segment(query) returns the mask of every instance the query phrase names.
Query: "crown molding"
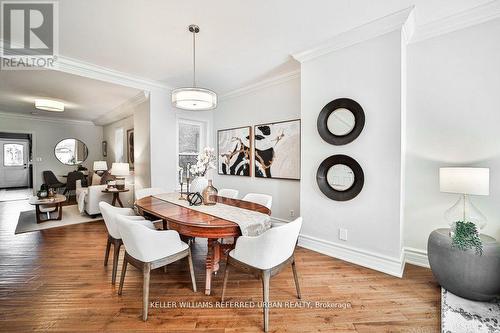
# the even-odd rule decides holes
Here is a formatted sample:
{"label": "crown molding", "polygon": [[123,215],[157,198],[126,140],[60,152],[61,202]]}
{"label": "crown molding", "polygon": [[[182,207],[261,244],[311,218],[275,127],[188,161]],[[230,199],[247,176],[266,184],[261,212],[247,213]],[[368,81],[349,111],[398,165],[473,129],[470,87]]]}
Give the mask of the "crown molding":
{"label": "crown molding", "polygon": [[414,10],[414,6],[410,7],[388,15],[365,24],[345,32],[341,33],[321,44],[308,50],[307,50],[292,54],[293,58],[302,63],[309,61],[323,55],[351,46],[359,43],[388,33],[402,28]]}
{"label": "crown molding", "polygon": [[152,88],[170,90],[173,88],[159,81],[151,80],[129,74],[93,64],[63,56],[58,56],[54,64],[54,70],[77,75],[98,80],[104,81],[142,90],[151,90]]}
{"label": "crown molding", "polygon": [[485,4],[475,7],[433,22],[424,25],[417,28],[414,38],[409,43],[416,43],[435,37],[458,30],[486,22],[500,17],[500,1],[495,0]]}
{"label": "crown molding", "polygon": [[64,124],[76,125],[95,126],[95,124],[91,121],[74,119],[56,118],[38,116],[18,113],[0,111],[0,118],[6,118],[17,119],[37,121],[49,122],[53,123]]}
{"label": "crown molding", "polygon": [[146,91],[143,91],[124,102],[105,114],[93,120],[94,125],[104,126],[109,124],[123,119],[133,115],[134,113],[134,107],[148,100],[150,94]]}
{"label": "crown molding", "polygon": [[240,88],[231,91],[227,93],[223,94],[219,96],[219,100],[222,101],[244,95],[266,88],[276,85],[281,84],[286,82],[300,77],[300,68],[286,73],[262,80],[256,83]]}

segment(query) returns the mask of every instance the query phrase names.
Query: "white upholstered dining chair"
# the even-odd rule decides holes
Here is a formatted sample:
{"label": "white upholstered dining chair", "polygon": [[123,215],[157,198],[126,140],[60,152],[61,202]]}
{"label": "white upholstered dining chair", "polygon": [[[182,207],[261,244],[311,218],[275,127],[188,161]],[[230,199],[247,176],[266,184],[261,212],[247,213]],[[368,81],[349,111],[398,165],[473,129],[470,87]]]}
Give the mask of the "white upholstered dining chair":
{"label": "white upholstered dining chair", "polygon": [[234,189],[220,189],[217,195],[223,197],[231,199],[235,199],[238,197],[239,191]]}
{"label": "white upholstered dining chair", "polygon": [[115,207],[106,202],[99,202],[99,208],[103,217],[108,233],[107,243],[104,261],[104,266],[107,266],[111,244],[114,248],[112,278],[112,284],[115,284],[116,280],[117,268],[120,248],[122,244],[122,241],[116,221],[116,217],[119,215],[126,216],[130,219],[137,220],[137,222],[150,228],[154,229],[153,225],[150,221],[146,221],[142,216],[136,216],[132,208],[125,208]]}
{"label": "white upholstered dining chair", "polygon": [[162,267],[186,257],[188,257],[189,266],[193,291],[196,292],[196,285],[192,259],[190,249],[188,245],[180,239],[178,232],[173,230],[152,230],[143,225],[136,223],[125,216],[118,216],[117,223],[125,248],[125,254],[123,262],[118,295],[122,294],[125,275],[128,263],[135,267],[143,272],[143,320],[146,321],[148,316],[148,310],[150,271],[157,268]]}
{"label": "white upholstered dining chair", "polygon": [[164,193],[167,193],[167,191],[161,188],[144,188],[135,191],[136,201],[145,197],[152,196]]}
{"label": "white upholstered dining chair", "polygon": [[271,209],[272,205],[272,196],[265,194],[253,193],[249,193],[244,196],[242,200],[251,202],[259,204]]}
{"label": "white upholstered dining chair", "polygon": [[240,236],[237,240],[235,248],[229,252],[224,278],[222,294],[221,298],[223,303],[229,273],[232,268],[239,269],[253,274],[262,280],[263,288],[264,314],[264,330],[268,333],[269,325],[269,296],[270,278],[280,272],[286,265],[291,264],[293,272],[297,296],[300,300],[301,295],[297,273],[295,265],[294,252],[301,226],[302,226],[302,218],[300,217],[295,220],[284,225],[270,229],[257,237]]}

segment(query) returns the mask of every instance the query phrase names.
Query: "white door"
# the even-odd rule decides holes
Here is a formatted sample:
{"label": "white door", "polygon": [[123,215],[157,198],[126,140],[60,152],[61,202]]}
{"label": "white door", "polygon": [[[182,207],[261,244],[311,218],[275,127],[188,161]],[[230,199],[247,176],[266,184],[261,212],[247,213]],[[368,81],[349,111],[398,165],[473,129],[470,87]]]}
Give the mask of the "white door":
{"label": "white door", "polygon": [[0,139],[0,188],[19,187],[29,187],[29,145],[28,140],[22,140]]}

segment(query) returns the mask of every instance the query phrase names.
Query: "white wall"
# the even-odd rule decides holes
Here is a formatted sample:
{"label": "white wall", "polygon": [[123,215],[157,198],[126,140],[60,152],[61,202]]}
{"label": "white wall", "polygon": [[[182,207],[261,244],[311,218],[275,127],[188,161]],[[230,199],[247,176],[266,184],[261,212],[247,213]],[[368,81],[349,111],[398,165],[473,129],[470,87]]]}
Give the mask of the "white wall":
{"label": "white wall", "polygon": [[135,189],[139,189],[151,186],[151,167],[150,163],[151,159],[150,138],[150,105],[148,100],[136,106],[134,114],[134,166],[135,164],[134,179]]}
{"label": "white wall", "polygon": [[[93,161],[102,159],[102,155],[101,144],[103,136],[103,131],[102,127],[93,125],[89,122],[79,122],[52,120],[42,120],[42,118],[33,119],[29,119],[25,117],[20,118],[15,115],[2,114],[0,117],[0,131],[9,132],[33,133],[33,176],[34,188],[39,188],[43,182],[42,175],[42,171],[47,170],[52,170],[56,176],[64,175],[71,171],[75,170],[75,166],[70,166],[64,165],[55,158],[54,151],[55,145],[64,138],[76,138],[83,142],[87,145],[89,154],[86,160],[82,164],[90,170],[92,169]],[[41,161],[37,162],[37,158],[41,158]]]}
{"label": "white wall", "polygon": [[[107,154],[106,161],[110,169],[113,162],[128,162],[127,137],[127,130],[134,128],[134,114],[125,118],[117,121],[107,125],[103,126],[103,140],[107,141]],[[116,160],[115,155],[116,148],[115,135],[115,131],[121,128],[123,129],[123,142],[122,146],[123,152],[123,159],[119,161]]]}
{"label": "white wall", "polygon": [[[226,99],[220,102],[214,114],[214,137],[216,138],[217,130],[245,126],[251,126],[264,123],[296,119],[300,117],[300,78],[296,77],[276,85],[270,86],[242,95]],[[239,190],[241,197],[247,193],[253,192],[271,194],[273,198],[272,216],[276,218],[290,220],[290,210],[294,211],[295,216],[300,216],[300,181],[292,180],[266,179],[251,177],[219,175],[214,172],[214,185],[218,188],[233,188]]]}
{"label": "white wall", "polygon": [[500,240],[500,47],[500,18],[489,22],[418,43],[410,45],[408,49],[408,131],[407,152],[405,246],[426,252],[427,240],[431,231],[440,227],[448,227],[443,214],[457,199],[457,195],[440,193],[438,171],[441,166],[478,166],[490,168],[490,195],[486,197],[472,196],[473,203],[488,217],[488,226],[482,231]]}
{"label": "white wall", "polygon": [[[401,142],[402,82],[402,45],[400,32],[396,31],[328,54],[303,63],[301,68],[302,120],[302,175],[300,195],[301,199],[301,213],[304,219],[300,244],[331,255],[396,275],[400,275],[401,263],[401,232],[402,224],[400,220],[402,156]],[[333,146],[322,140],[317,131],[316,120],[323,106],[332,100],[341,97],[347,97],[356,100],[364,109],[366,120],[364,130],[356,140],[344,146]],[[339,202],[329,199],[319,190],[316,180],[317,168],[324,159],[333,154],[344,154],[356,159],[363,169],[365,178],[364,188],[356,198],[345,202]],[[348,241],[342,241],[338,238],[339,228],[348,229]]]}

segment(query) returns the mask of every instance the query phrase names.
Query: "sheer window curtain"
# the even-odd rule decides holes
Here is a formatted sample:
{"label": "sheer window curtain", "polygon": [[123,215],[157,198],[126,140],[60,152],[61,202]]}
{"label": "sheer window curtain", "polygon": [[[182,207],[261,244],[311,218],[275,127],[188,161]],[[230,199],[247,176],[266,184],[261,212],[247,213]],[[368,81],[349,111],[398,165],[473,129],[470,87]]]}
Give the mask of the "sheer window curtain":
{"label": "sheer window curtain", "polygon": [[115,142],[114,146],[115,156],[115,162],[127,162],[125,161],[124,160],[124,151],[123,146],[124,148],[124,133],[123,128],[119,128],[115,130]]}

